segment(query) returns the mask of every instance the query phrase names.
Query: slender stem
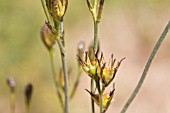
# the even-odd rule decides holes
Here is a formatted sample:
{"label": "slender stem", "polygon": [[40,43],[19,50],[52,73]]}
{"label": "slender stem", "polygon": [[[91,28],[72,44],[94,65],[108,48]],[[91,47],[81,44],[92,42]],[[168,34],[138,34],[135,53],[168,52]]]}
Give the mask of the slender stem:
{"label": "slender stem", "polygon": [[50,22],[49,15],[48,17],[48,12],[47,12],[44,0],[41,0],[41,3],[45,14],[48,21],[49,22]]}
{"label": "slender stem", "polygon": [[[94,48],[95,54],[97,52],[98,48],[98,22],[96,21],[94,21]],[[94,92],[94,81],[95,80],[91,79],[91,92]],[[94,101],[91,97],[92,107],[92,113],[95,113],[94,102]]]}
{"label": "slender stem", "polygon": [[106,87],[102,86],[102,91],[100,93],[100,98],[99,96],[100,100],[100,113],[103,113],[103,95],[105,88]]}
{"label": "slender stem", "polygon": [[95,54],[97,52],[98,48],[98,26],[99,22],[97,21],[95,21],[94,24],[94,48]]}
{"label": "slender stem", "polygon": [[60,105],[61,103],[62,110],[64,110],[63,99],[62,101],[62,96],[59,90],[59,85],[57,80],[56,79],[56,72],[54,62],[54,51],[52,48],[49,53],[50,53],[51,67],[52,71],[53,79],[56,89],[59,100]]}
{"label": "slender stem", "polygon": [[30,106],[28,105],[26,105],[26,113],[30,113]]}
{"label": "slender stem", "polygon": [[68,71],[66,61],[66,54],[64,45],[62,43],[61,38],[60,40],[61,35],[61,31],[62,31],[64,27],[62,26],[64,25],[62,20],[60,21],[57,23],[56,22],[56,26],[55,26],[57,31],[56,36],[57,43],[58,43],[61,55],[62,63],[63,67],[64,79],[64,83],[65,97],[65,113],[69,113],[69,95],[68,80]]}
{"label": "slender stem", "polygon": [[100,95],[99,99],[100,97],[100,113],[102,113],[103,105],[103,93],[101,91]]}
{"label": "slender stem", "polygon": [[10,104],[11,104],[10,106],[11,108],[10,107],[11,113],[15,113],[15,99],[16,97],[15,92],[11,92],[10,99]]}
{"label": "slender stem", "polygon": [[[95,54],[97,52],[98,48],[98,26],[99,22],[96,21],[95,17],[93,17],[94,25],[94,48]],[[94,92],[94,81],[95,80],[91,79],[91,92]],[[92,113],[95,113],[94,102],[94,101],[91,97],[92,109]],[[94,15],[96,14],[91,13]],[[96,1],[95,2],[96,4]],[[95,6],[95,5],[94,4],[94,6]],[[94,7],[94,9],[95,9],[95,8]]]}
{"label": "slender stem", "polygon": [[56,83],[56,73],[54,63],[54,50],[52,48],[49,53],[50,53],[49,56],[50,54],[51,66],[53,78],[55,85],[59,85],[57,84]]}
{"label": "slender stem", "polygon": [[170,29],[170,20],[169,22],[161,35],[153,50],[149,58],[144,70],[139,82],[138,83],[135,89],[130,97],[123,108],[121,112],[121,113],[125,113],[131,103],[136,96],[144,81],[146,77],[147,73],[154,58],[159,48],[167,34],[169,29]]}
{"label": "slender stem", "polygon": [[82,68],[80,66],[78,70],[78,76],[77,74],[76,80],[74,84],[73,88],[71,92],[70,98],[72,99],[77,89],[78,84],[80,77],[82,73]]}
{"label": "slender stem", "polygon": [[[95,113],[95,109],[94,102],[93,98],[91,96],[91,103],[92,109],[92,113]],[[94,81],[95,80],[91,79],[91,92],[94,93]]]}
{"label": "slender stem", "polygon": [[65,88],[64,86],[65,91],[65,113],[69,113],[69,95],[68,82],[68,72],[66,62],[65,55],[65,51],[62,56],[61,54],[62,58],[62,61],[64,73],[64,79],[65,83],[64,81],[65,85],[64,84]]}

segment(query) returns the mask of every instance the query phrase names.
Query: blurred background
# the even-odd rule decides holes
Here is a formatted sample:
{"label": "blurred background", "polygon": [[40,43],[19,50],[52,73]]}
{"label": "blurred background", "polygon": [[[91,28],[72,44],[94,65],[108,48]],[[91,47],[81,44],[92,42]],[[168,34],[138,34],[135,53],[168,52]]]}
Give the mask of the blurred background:
{"label": "blurred background", "polygon": [[[16,89],[17,94],[16,105],[16,113],[24,113],[25,111],[24,91],[25,87],[28,83],[33,83],[34,89],[31,106],[31,113],[62,113],[58,99],[56,95],[51,73],[49,53],[40,39],[40,30],[43,25],[46,18],[42,8],[40,0],[16,0],[12,1],[0,0],[0,113],[10,113],[10,109],[9,97],[10,95],[8,86],[6,84],[6,78],[10,76],[14,77],[17,86]],[[109,60],[111,54],[113,53],[116,59],[119,60],[124,57],[126,57],[126,59],[121,66],[114,81],[116,86],[116,88],[113,102],[108,109],[108,113],[119,113],[138,82],[148,58],[154,46],[170,18],[170,0],[106,0],[99,30],[99,35],[101,47],[101,51],[103,51],[106,61]],[[169,96],[170,92],[170,33],[169,33],[162,45],[152,64],[147,77],[139,93],[129,108],[127,113],[169,113],[170,100]],[[82,40],[86,42],[87,47],[93,39],[93,21],[85,0],[69,0],[69,4],[65,19],[65,36],[67,52],[67,59],[68,65],[72,68],[71,83],[73,83],[76,77],[77,69],[76,51],[78,42]],[[84,73],[83,73],[75,96],[71,102],[71,113],[91,113],[90,96],[84,89],[89,89],[90,85],[90,78]],[[57,49],[56,52],[56,67],[58,71],[61,66],[60,56]],[[109,87],[107,91],[111,90],[113,87]],[[96,109],[98,111],[97,106]]]}

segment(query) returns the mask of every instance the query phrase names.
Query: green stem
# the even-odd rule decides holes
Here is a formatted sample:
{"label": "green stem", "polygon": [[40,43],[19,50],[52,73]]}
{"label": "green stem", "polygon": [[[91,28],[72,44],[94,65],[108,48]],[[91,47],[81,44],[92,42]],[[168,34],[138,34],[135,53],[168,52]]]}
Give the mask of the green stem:
{"label": "green stem", "polygon": [[55,26],[57,31],[56,36],[57,43],[58,43],[61,55],[62,63],[63,67],[64,79],[64,83],[65,97],[65,113],[69,113],[69,95],[68,80],[68,71],[66,61],[66,56],[65,47],[64,47],[60,38],[61,36],[61,32],[64,27],[62,26],[64,25],[62,20],[60,21],[57,23],[56,22],[56,26]]}
{"label": "green stem", "polygon": [[26,108],[26,113],[30,113],[30,107],[27,103]]}
{"label": "green stem", "polygon": [[46,6],[44,0],[41,0],[41,3],[45,14],[48,21],[49,23],[50,21],[47,10],[46,11]]}
{"label": "green stem", "polygon": [[[94,52],[96,53],[98,49],[98,26],[99,22],[97,20],[97,14],[98,8],[99,0],[94,0],[93,4],[93,8],[91,9],[90,10],[91,13],[93,18],[94,24]],[[91,97],[91,99],[92,113],[95,113],[94,101]],[[91,81],[91,86],[90,84],[91,88],[91,92],[94,92],[94,82],[95,82],[92,78]]]}
{"label": "green stem", "polygon": [[[94,52],[96,53],[98,49],[98,27],[99,21],[98,23],[94,17],[93,21],[94,19]],[[95,80],[91,79],[91,92],[94,92],[94,81]],[[92,109],[92,113],[95,113],[94,102],[94,101],[91,97]]]}
{"label": "green stem", "polygon": [[103,113],[103,96],[105,89],[104,85],[103,87],[102,85],[102,91],[100,93],[100,98],[99,96],[100,100],[100,113]]}
{"label": "green stem", "polygon": [[59,100],[59,104],[60,103],[63,110],[64,110],[64,107],[62,98],[61,94],[59,90],[59,85],[57,80],[56,79],[56,73],[54,63],[54,50],[52,49],[51,48],[50,52],[51,66],[53,78],[53,80],[55,84],[56,89]]}
{"label": "green stem", "polygon": [[15,99],[16,97],[15,92],[11,92],[10,99],[10,104],[11,104],[10,106],[11,108],[10,107],[11,113],[15,113]]}
{"label": "green stem", "polygon": [[95,54],[97,52],[98,48],[98,26],[99,22],[95,21],[97,22],[94,22],[94,48]]}
{"label": "green stem", "polygon": [[68,72],[66,62],[66,57],[64,56],[66,56],[65,52],[60,53],[62,54],[61,57],[62,57],[62,61],[64,74],[64,79],[65,83],[64,81],[65,85],[64,84],[65,88],[64,86],[65,91],[65,113],[69,113],[69,95],[68,82]]}
{"label": "green stem", "polygon": [[70,97],[72,99],[77,89],[78,84],[80,77],[82,73],[82,68],[80,66],[78,70],[78,76],[77,74],[76,80],[73,87]]}
{"label": "green stem", "polygon": [[[91,103],[92,109],[92,113],[95,113],[95,109],[94,102],[93,98],[91,96]],[[91,79],[91,92],[94,93],[94,81],[95,80]]]}
{"label": "green stem", "polygon": [[130,97],[123,108],[121,112],[121,113],[125,113],[131,103],[136,96],[139,91],[139,90],[141,87],[146,77],[147,73],[154,58],[159,48],[167,34],[169,29],[170,29],[170,20],[169,22],[161,35],[153,50],[149,58],[144,70],[139,82],[138,83],[135,89]]}

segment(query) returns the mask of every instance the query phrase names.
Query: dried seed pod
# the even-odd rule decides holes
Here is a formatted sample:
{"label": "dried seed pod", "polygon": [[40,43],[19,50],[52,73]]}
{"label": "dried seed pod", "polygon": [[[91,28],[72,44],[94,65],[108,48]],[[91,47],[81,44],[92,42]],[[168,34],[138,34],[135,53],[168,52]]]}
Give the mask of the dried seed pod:
{"label": "dried seed pod", "polygon": [[41,38],[43,42],[49,51],[50,50],[52,49],[54,44],[55,44],[55,39],[54,35],[51,31],[45,23],[41,30]]}
{"label": "dried seed pod", "polygon": [[26,87],[25,90],[25,96],[26,104],[29,105],[30,105],[31,98],[32,96],[33,88],[32,84],[29,83]]}

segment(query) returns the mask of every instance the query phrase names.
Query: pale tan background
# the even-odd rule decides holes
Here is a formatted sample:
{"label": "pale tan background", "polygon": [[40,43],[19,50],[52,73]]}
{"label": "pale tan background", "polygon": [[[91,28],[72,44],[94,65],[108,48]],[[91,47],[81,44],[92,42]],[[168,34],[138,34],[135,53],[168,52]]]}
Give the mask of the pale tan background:
{"label": "pale tan background", "polygon": [[[34,92],[31,107],[31,113],[60,113],[62,112],[56,95],[52,79],[48,52],[40,40],[40,29],[44,22],[45,18],[41,4],[39,0],[18,0],[12,1],[0,0],[0,113],[9,113],[9,90],[6,84],[6,78],[11,75],[15,78],[17,86],[17,96],[16,113],[24,113],[25,109],[23,92],[26,84],[30,82],[34,85]],[[99,35],[101,45],[101,49],[104,53],[107,61],[110,57],[111,53],[119,60],[125,56],[127,58],[122,64],[115,79],[116,87],[114,101],[108,110],[108,113],[118,113],[121,109],[132,92],[136,85],[141,75],[148,58],[155,44],[167,23],[170,18],[170,0],[106,0],[104,7],[104,10],[102,20],[100,24]],[[168,34],[152,64],[145,82],[139,93],[130,107],[127,113],[170,113],[169,105],[170,107],[170,51],[169,53],[170,45],[170,34]],[[92,18],[87,7],[86,0],[69,0],[68,10],[65,17],[65,28],[67,49],[68,55],[67,60],[69,65],[73,70],[71,79],[74,80],[76,73],[76,52],[77,44],[80,40],[84,40],[87,46],[90,43],[93,37],[93,25]],[[81,78],[77,93],[71,103],[71,113],[90,113],[90,97],[84,89],[89,88],[90,78],[84,73]],[[60,56],[57,52],[56,57],[57,67],[61,67]]]}

